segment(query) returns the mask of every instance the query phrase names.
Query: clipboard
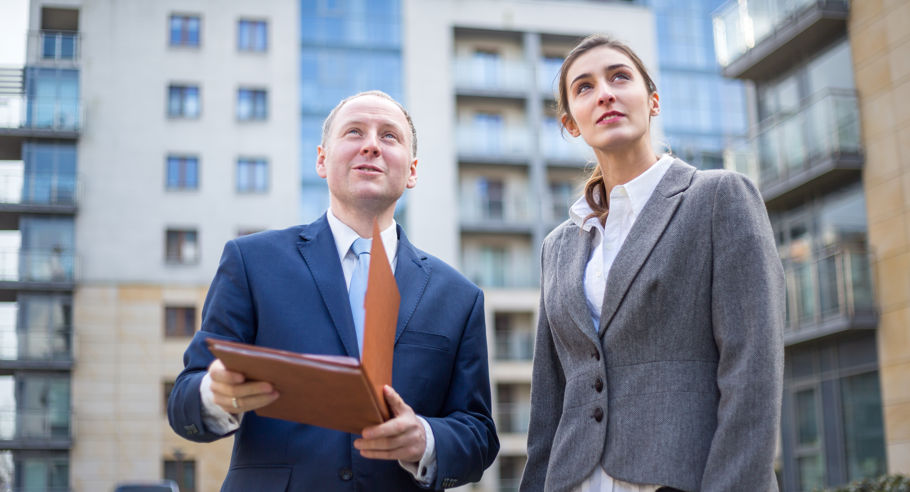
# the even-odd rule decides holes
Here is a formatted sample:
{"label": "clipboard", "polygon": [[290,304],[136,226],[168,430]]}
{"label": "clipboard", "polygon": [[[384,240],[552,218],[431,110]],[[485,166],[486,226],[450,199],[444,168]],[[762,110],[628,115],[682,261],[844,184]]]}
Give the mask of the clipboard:
{"label": "clipboard", "polygon": [[383,385],[391,385],[394,342],[400,299],[400,295],[381,239],[378,224],[374,219],[370,264],[365,302],[364,336],[362,360],[346,356],[305,354],[210,338],[206,341],[210,350],[229,370],[242,373],[250,381],[269,381],[280,394],[279,398],[270,404],[255,411],[258,415],[303,423],[358,434],[366,427],[379,424],[391,418],[383,393]]}

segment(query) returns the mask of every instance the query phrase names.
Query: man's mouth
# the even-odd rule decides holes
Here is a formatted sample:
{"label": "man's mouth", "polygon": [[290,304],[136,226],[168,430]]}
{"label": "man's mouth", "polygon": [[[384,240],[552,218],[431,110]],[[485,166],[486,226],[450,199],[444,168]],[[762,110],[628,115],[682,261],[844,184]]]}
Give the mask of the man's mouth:
{"label": "man's mouth", "polygon": [[377,166],[369,164],[363,164],[359,165],[355,165],[353,169],[357,171],[373,172],[377,173],[381,173],[382,169]]}
{"label": "man's mouth", "polygon": [[611,111],[602,115],[596,122],[596,124],[605,123],[611,123],[626,115],[618,111]]}

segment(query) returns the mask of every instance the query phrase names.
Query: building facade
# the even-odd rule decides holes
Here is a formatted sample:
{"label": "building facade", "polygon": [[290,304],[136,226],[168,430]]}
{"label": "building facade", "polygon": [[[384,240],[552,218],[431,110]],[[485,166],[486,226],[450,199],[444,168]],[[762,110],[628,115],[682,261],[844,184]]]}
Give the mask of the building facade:
{"label": "building facade", "polygon": [[[905,376],[910,347],[906,342],[907,318],[900,318],[907,305],[906,232],[903,220],[907,206],[901,191],[884,181],[899,184],[907,166],[896,153],[884,155],[881,141],[896,143],[896,121],[881,122],[879,109],[892,111],[893,91],[908,77],[870,69],[892,60],[900,38],[907,39],[906,24],[887,23],[891,31],[873,32],[872,27],[884,27],[885,2],[848,2],[844,0],[760,1],[729,1],[714,14],[718,58],[727,76],[749,81],[754,90],[750,138],[727,150],[726,166],[750,174],[759,186],[767,205],[786,273],[788,286],[784,396],[779,476],[784,490],[807,491],[908,469],[907,390],[901,378]],[[896,2],[891,2],[893,13],[902,13]]]}
{"label": "building facade", "polygon": [[[4,254],[3,298],[5,312],[0,378],[2,425],[0,436],[0,481],[15,490],[111,490],[116,483],[174,478],[184,490],[217,490],[227,469],[231,439],[203,447],[181,440],[169,429],[164,407],[170,384],[182,368],[182,353],[198,326],[203,299],[225,241],[244,233],[296,224],[299,213],[299,168],[298,3],[283,1],[258,2],[254,9],[245,2],[110,2],[91,0],[29,1],[27,63],[20,71],[19,107],[0,105],[18,117],[0,128],[0,146],[6,161],[2,210],[4,232],[18,237],[18,248]],[[17,90],[4,88],[3,98],[12,99]],[[3,72],[14,81],[16,69]]]}
{"label": "building facade", "polygon": [[[605,31],[635,48],[660,85],[654,17],[646,7],[625,2],[483,1],[404,0],[403,43],[405,100],[418,129],[419,151],[418,186],[409,192],[406,225],[409,236],[418,246],[452,264],[484,290],[494,415],[501,442],[500,455],[473,490],[500,491],[516,490],[524,467],[530,404],[531,361],[539,300],[539,253],[542,240],[551,229],[568,218],[568,205],[578,197],[593,155],[582,141],[562,136],[556,118],[554,92],[557,72],[565,55],[583,36]],[[661,117],[652,123],[656,141],[663,141]]]}

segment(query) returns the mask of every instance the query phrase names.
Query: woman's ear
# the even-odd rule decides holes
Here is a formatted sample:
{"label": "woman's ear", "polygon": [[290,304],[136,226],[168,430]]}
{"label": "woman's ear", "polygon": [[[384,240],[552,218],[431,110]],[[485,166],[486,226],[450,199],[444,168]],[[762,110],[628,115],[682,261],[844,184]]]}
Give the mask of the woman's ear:
{"label": "woman's ear", "polygon": [[659,115],[660,111],[659,95],[656,91],[651,93],[649,97],[650,113],[651,116],[655,116]]}
{"label": "woman's ear", "polygon": [[561,118],[561,122],[563,126],[570,135],[577,138],[580,134],[576,122],[572,119],[570,115],[564,114]]}

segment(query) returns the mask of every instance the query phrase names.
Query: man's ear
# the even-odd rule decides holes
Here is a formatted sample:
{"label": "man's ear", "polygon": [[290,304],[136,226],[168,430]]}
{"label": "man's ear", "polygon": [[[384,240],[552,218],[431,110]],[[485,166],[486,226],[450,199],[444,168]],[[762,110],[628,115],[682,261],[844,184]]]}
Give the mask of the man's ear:
{"label": "man's ear", "polygon": [[411,163],[409,169],[410,172],[408,178],[406,185],[406,188],[410,189],[415,187],[417,183],[417,169],[418,159],[414,158]]}
{"label": "man's ear", "polygon": [[322,178],[326,178],[326,173],[325,160],[326,156],[325,149],[321,146],[317,146],[317,153],[316,170],[318,175]]}
{"label": "man's ear", "polygon": [[563,126],[570,135],[577,138],[580,134],[576,122],[572,119],[570,115],[564,114],[561,118],[561,122]]}

